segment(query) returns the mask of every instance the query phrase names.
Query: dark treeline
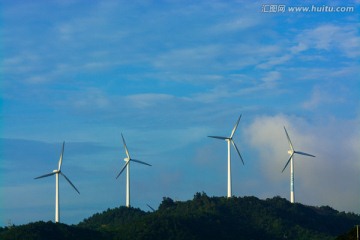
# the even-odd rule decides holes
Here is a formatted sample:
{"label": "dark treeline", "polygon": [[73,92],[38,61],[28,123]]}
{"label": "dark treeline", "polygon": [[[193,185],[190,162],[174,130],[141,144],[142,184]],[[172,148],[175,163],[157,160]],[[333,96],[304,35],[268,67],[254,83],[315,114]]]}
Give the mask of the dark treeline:
{"label": "dark treeline", "polygon": [[108,210],[95,214],[76,225],[69,226],[64,224],[57,224],[50,222],[38,222],[10,228],[0,228],[0,239],[5,240],[9,239],[14,240],[18,239],[37,240],[50,239],[54,240],[61,239],[91,239],[120,239],[124,240],[149,239],[171,239],[175,240],[208,239],[313,239],[351,239],[356,224],[360,223],[360,216],[352,213],[339,212],[327,206],[323,207],[313,207],[300,204],[292,204],[285,199],[279,197],[263,200],[253,197],[234,197],[230,198],[220,197],[210,197],[203,193],[196,193],[193,200],[185,201],[174,201],[170,198],[164,198],[158,209],[153,212],[145,212],[139,209],[122,207]]}

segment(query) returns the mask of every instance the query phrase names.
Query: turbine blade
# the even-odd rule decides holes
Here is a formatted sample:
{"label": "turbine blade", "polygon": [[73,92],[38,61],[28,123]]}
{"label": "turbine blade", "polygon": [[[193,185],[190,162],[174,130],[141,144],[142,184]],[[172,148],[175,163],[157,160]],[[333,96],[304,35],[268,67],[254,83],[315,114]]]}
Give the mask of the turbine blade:
{"label": "turbine blade", "polygon": [[76,187],[74,185],[66,176],[66,175],[61,172],[60,173],[69,183],[78,193],[79,195],[80,193]]}
{"label": "turbine blade", "polygon": [[130,159],[129,150],[128,152],[127,146],[125,140],[123,136],[123,134],[121,134],[124,146],[127,157],[128,158]]}
{"label": "turbine blade", "polygon": [[289,163],[294,154],[295,153],[292,153],[285,166],[282,171],[283,172],[285,170]]}
{"label": "turbine blade", "polygon": [[155,210],[156,209],[152,208],[148,203],[147,205],[154,213]]}
{"label": "turbine blade", "polygon": [[294,150],[292,143],[286,129],[284,125],[284,128],[288,141],[290,145],[291,150]]}
{"label": "turbine blade", "polygon": [[153,166],[145,162],[138,160],[134,159],[130,159],[130,161],[132,161],[146,165],[151,166]]}
{"label": "turbine blade", "polygon": [[314,157],[315,157],[315,156],[307,153],[298,151],[294,151],[294,153],[295,153],[307,156]]}
{"label": "turbine blade", "polygon": [[56,174],[58,172],[51,172],[53,173],[49,173],[35,178],[33,179],[37,179],[46,177],[51,176]]}
{"label": "turbine blade", "polygon": [[214,136],[209,136],[207,137],[213,138],[225,140],[230,139],[228,137]]}
{"label": "turbine blade", "polygon": [[65,141],[64,140],[61,153],[58,165],[58,171],[62,170],[61,169],[62,162],[64,150]]}
{"label": "turbine blade", "polygon": [[128,165],[130,161],[127,161],[123,167],[120,172],[116,177],[116,180],[118,178],[125,169],[127,165]]}
{"label": "turbine blade", "polygon": [[237,128],[241,118],[241,115],[240,115],[231,133],[230,138],[231,140]]}
{"label": "turbine blade", "polygon": [[234,141],[232,139],[231,142],[236,150],[244,166],[244,162],[239,150],[238,149]]}

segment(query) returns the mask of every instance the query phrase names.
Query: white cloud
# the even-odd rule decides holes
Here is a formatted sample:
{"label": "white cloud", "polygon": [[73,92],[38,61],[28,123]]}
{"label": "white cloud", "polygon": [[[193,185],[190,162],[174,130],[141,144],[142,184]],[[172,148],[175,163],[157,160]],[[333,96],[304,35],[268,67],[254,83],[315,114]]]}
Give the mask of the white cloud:
{"label": "white cloud", "polygon": [[224,32],[231,31],[241,31],[256,26],[261,23],[260,18],[255,18],[252,16],[242,16],[244,17],[239,17],[235,19],[229,20],[230,21],[220,23],[216,25],[211,28],[211,31],[216,33],[217,34],[223,34]]}
{"label": "white cloud", "polygon": [[[310,124],[302,118],[286,116],[287,115],[278,115],[274,116],[263,116],[256,118],[247,131],[252,146],[258,149],[260,153],[260,168],[265,175],[270,181],[275,181],[280,187],[280,182],[288,181],[289,170],[285,170],[281,175],[281,170],[289,157],[287,153],[288,145],[283,128],[285,124],[295,149],[296,150],[314,154],[317,158],[312,158],[299,155],[295,157],[295,190],[298,201],[305,204],[318,205],[329,205],[341,210],[360,212],[358,202],[360,194],[358,177],[360,170],[360,165],[356,159],[360,159],[359,150],[359,141],[354,139],[359,139],[359,130],[354,131],[351,129],[358,129],[355,122],[336,120],[325,123]],[[288,197],[287,189],[284,197]]]}
{"label": "white cloud", "polygon": [[277,71],[271,71],[267,73],[266,74],[261,80],[265,83],[264,84],[269,87],[273,87],[276,86],[276,82],[280,79],[281,79],[281,73]]}
{"label": "white cloud", "polygon": [[[297,36],[298,41],[302,44],[307,46],[307,48],[313,48],[321,50],[325,50],[331,52],[337,49],[343,52],[347,57],[354,58],[360,56],[360,38],[357,34],[358,30],[356,25],[346,25],[324,24],[314,28],[305,30]],[[306,48],[305,46],[302,48]]]}
{"label": "white cloud", "polygon": [[[312,52],[309,50],[322,50],[333,53],[338,50],[344,55],[350,58],[354,58],[360,56],[360,38],[357,34],[357,30],[356,25],[344,25],[346,26],[331,24],[323,24],[311,29],[305,29],[292,39],[288,41],[283,41],[278,43],[283,45],[282,49],[284,53],[267,57],[263,62],[258,64],[257,67],[261,69],[269,69],[275,66],[282,65],[290,62],[293,58],[301,53],[304,55],[301,58],[309,57],[310,54],[314,59],[319,57],[316,52]],[[324,62],[329,58],[320,58]]]}
{"label": "white cloud", "polygon": [[196,72],[199,67],[202,70],[211,62],[218,56],[222,53],[221,45],[208,45],[206,46],[201,46],[190,48],[174,49],[170,51],[165,53],[161,53],[153,62],[154,66],[158,68],[167,68],[171,67],[173,69],[191,69]]}
{"label": "white cloud", "polygon": [[262,63],[257,66],[258,68],[263,69],[269,69],[274,67],[275,66],[284,64],[290,60],[291,60],[293,56],[290,54],[285,54],[280,56],[270,57],[269,59]]}
{"label": "white cloud", "polygon": [[291,53],[296,54],[297,54],[308,49],[308,46],[302,42],[299,42],[298,45],[294,46],[290,48]]}
{"label": "white cloud", "polygon": [[[71,104],[75,109],[80,110],[104,110],[109,108],[111,104],[111,100],[109,96],[99,89],[95,88],[87,88],[89,89],[85,89],[82,93],[79,93],[71,97],[67,103],[67,104]],[[61,104],[63,103],[58,103]]]}
{"label": "white cloud", "polygon": [[[281,167],[286,163],[287,155],[286,153],[288,146],[286,138],[284,134],[283,126],[289,126],[289,120],[283,115],[278,115],[271,117],[265,116],[256,118],[250,126],[246,131],[246,133],[250,140],[250,144],[257,148],[260,152],[261,157],[263,161],[262,163],[265,174],[273,180],[277,180],[281,179],[280,174]],[[292,129],[288,128],[291,132]]]}
{"label": "white cloud", "polygon": [[230,93],[228,88],[226,87],[228,86],[218,86],[213,89],[212,89],[207,92],[198,93],[193,96],[193,100],[205,103],[212,103],[217,101],[222,98],[227,98],[231,97],[233,93]]}
{"label": "white cloud", "polygon": [[146,94],[136,94],[130,95],[126,97],[125,98],[129,101],[131,105],[137,108],[144,108],[161,105],[162,102],[166,102],[173,99],[174,98],[172,95],[166,94],[144,93]]}
{"label": "white cloud", "polygon": [[320,87],[314,87],[310,99],[309,99],[304,102],[303,101],[302,107],[309,110],[313,110],[326,104],[331,104],[344,102],[344,100],[340,97],[339,96],[339,89],[337,94],[331,94],[326,91],[327,90]]}

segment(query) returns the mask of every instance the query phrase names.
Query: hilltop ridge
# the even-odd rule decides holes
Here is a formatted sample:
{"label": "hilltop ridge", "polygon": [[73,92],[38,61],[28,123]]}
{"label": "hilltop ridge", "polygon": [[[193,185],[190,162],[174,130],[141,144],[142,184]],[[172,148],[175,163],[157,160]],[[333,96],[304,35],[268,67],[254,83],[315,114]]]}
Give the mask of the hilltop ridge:
{"label": "hilltop ridge", "polygon": [[0,239],[20,239],[37,240],[48,239],[51,234],[56,235],[50,239],[156,239],[334,239],[338,236],[347,232],[360,222],[360,215],[349,213],[340,212],[328,206],[316,207],[303,205],[298,203],[292,204],[284,198],[276,197],[263,200],[253,197],[234,197],[230,198],[220,197],[210,197],[203,193],[196,193],[191,201],[175,201],[165,196],[157,211],[151,212],[146,212],[136,208],[121,207],[94,214],[76,225],[69,226],[64,224],[59,224],[39,222],[20,226],[9,229],[5,228],[0,230]]}

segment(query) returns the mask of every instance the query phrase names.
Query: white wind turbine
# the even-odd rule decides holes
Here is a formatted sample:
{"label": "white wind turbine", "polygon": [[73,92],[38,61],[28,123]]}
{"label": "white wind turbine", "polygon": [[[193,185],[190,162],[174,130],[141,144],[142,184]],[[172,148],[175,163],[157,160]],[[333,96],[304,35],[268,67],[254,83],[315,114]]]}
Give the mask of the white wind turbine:
{"label": "white wind turbine", "polygon": [[229,199],[232,195],[232,190],[231,171],[231,160],[230,143],[233,145],[237,152],[244,166],[244,162],[239,150],[238,149],[234,141],[233,140],[233,136],[237,128],[241,118],[241,115],[240,115],[231,133],[230,137],[214,136],[209,136],[207,137],[215,138],[227,141],[228,145],[228,181],[227,196]]}
{"label": "white wind turbine", "polygon": [[55,206],[55,221],[57,224],[60,220],[59,198],[59,174],[61,174],[69,183],[76,191],[80,194],[80,193],[76,187],[74,185],[66,176],[63,172],[62,174],[61,168],[64,151],[65,142],[63,142],[62,150],[58,164],[58,169],[54,170],[50,173],[34,178],[35,179],[43,178],[46,177],[50,176],[55,175],[56,181],[56,187]]}
{"label": "white wind turbine", "polygon": [[125,152],[127,156],[128,157],[124,158],[125,164],[116,178],[117,179],[125,169],[125,167],[127,171],[126,172],[126,207],[130,207],[130,163],[131,161],[139,163],[146,165],[151,166],[151,165],[142,161],[131,158],[124,138],[122,134],[121,134],[125,150]]}
{"label": "white wind turbine", "polygon": [[284,129],[290,146],[290,151],[289,149],[288,153],[290,156],[285,166],[282,171],[282,172],[285,170],[289,163],[290,161],[290,202],[293,203],[295,202],[294,185],[294,162],[293,160],[294,154],[298,154],[312,157],[316,157],[315,156],[304,152],[296,151],[294,150],[293,145],[288,134],[286,129],[284,125]]}

